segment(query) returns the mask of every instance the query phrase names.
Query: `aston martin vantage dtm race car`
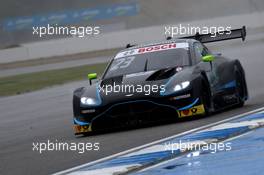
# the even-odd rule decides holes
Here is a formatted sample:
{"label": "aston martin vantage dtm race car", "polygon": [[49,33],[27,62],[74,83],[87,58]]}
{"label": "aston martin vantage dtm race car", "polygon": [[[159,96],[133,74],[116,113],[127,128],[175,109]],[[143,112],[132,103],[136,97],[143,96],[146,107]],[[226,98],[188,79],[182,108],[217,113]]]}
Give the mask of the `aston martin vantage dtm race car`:
{"label": "aston martin vantage dtm race car", "polygon": [[191,36],[178,39],[167,38],[167,40],[163,42],[153,44],[132,46],[128,44],[127,48],[121,51],[111,60],[101,78],[92,84],[92,80],[97,78],[96,73],[87,74],[90,81],[90,86],[76,89],[73,95],[73,105],[75,134],[84,134],[91,131],[102,130],[112,128],[151,122],[160,122],[164,120],[182,118],[209,114],[233,106],[242,106],[247,99],[248,95],[245,74],[239,60],[226,58],[218,54],[214,54],[203,44],[205,43],[240,38],[244,40],[246,35],[246,29],[244,28],[232,30],[231,34],[226,32],[219,33],[214,37],[210,34],[198,34]]}

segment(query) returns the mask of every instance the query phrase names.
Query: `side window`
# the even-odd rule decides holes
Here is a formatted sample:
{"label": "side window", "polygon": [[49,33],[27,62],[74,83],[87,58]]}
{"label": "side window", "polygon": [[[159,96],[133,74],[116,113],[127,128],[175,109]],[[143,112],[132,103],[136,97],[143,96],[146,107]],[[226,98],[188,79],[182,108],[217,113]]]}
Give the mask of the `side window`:
{"label": "side window", "polygon": [[195,42],[197,43],[194,43],[195,58],[195,62],[197,63],[201,61],[203,56],[207,55],[208,53],[207,47],[206,49],[201,43]]}

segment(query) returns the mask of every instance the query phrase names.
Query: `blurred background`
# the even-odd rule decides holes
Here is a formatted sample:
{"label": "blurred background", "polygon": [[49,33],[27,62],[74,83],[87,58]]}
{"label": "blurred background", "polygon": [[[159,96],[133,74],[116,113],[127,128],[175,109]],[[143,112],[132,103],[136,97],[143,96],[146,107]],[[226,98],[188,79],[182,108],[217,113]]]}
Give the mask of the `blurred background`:
{"label": "blurred background", "polygon": [[14,0],[4,1],[2,0],[0,8],[0,48],[8,48],[17,46],[22,43],[26,43],[34,41],[52,39],[63,36],[51,36],[40,38],[32,35],[32,26],[45,26],[48,24],[55,24],[69,26],[77,26],[96,25],[100,26],[103,33],[157,25],[192,21],[217,17],[260,12],[264,10],[264,0],[220,0],[161,0],[95,0],[97,1],[89,0],[47,0],[43,1],[35,0]]}
{"label": "blurred background", "polygon": [[[92,161],[138,146],[163,138],[211,123],[225,119],[241,113],[255,109],[264,104],[264,95],[263,91],[264,83],[263,71],[264,63],[263,59],[264,41],[264,0],[258,0],[108,0],[0,0],[0,120],[0,174],[50,174]],[[175,26],[181,24],[195,26],[230,26],[234,29],[246,25],[248,34],[245,42],[241,42],[241,39],[207,44],[214,53],[220,53],[233,59],[239,59],[245,69],[250,99],[243,108],[228,111],[215,116],[187,122],[123,132],[118,132],[107,135],[97,135],[90,137],[81,137],[77,138],[73,135],[72,124],[72,92],[79,87],[88,87],[87,73],[98,73],[98,78],[102,74],[110,59],[128,44],[146,43],[165,40],[164,26],[170,25]],[[38,141],[47,141],[48,139],[69,142],[84,142],[88,141],[99,142],[102,146],[101,152],[88,152],[82,155],[75,152],[51,152],[39,155],[31,150],[31,143]],[[89,36],[81,38],[62,35],[56,35],[40,37],[32,34],[32,27],[48,26],[56,24],[60,26],[100,26],[100,35]],[[243,164],[238,169],[243,172]],[[248,166],[258,165],[254,162]]]}

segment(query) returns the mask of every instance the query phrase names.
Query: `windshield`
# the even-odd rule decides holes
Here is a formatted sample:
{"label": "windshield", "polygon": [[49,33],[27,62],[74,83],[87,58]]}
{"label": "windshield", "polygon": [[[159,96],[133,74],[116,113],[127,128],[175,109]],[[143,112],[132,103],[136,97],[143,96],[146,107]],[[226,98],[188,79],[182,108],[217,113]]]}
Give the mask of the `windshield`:
{"label": "windshield", "polygon": [[[123,75],[153,70],[158,70],[171,67],[183,66],[187,66],[190,64],[189,59],[189,53],[188,48],[175,48],[177,49],[173,49],[158,51],[149,52],[141,54],[129,54],[125,53],[120,56],[117,55],[115,59],[112,61],[107,70],[104,77],[105,78],[113,77]],[[128,52],[132,53],[136,51],[132,50],[129,50]],[[125,55],[130,55],[128,56],[123,56]]]}

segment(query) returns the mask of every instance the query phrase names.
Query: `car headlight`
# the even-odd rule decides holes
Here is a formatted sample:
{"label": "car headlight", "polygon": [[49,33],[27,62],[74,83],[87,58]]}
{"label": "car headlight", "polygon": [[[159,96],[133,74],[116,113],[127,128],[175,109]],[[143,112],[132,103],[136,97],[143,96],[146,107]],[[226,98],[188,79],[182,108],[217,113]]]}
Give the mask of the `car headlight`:
{"label": "car headlight", "polygon": [[97,104],[95,99],[87,97],[82,97],[80,100],[82,104],[87,105],[96,105]]}
{"label": "car headlight", "polygon": [[182,90],[186,88],[190,85],[190,82],[188,81],[184,81],[186,82],[183,82],[179,84],[175,85],[174,90],[175,92],[178,91]]}

